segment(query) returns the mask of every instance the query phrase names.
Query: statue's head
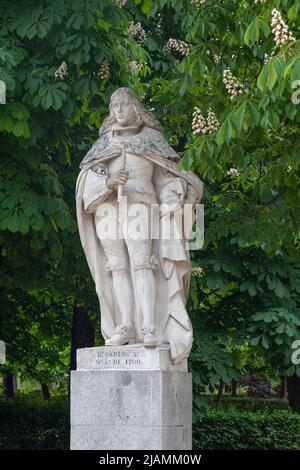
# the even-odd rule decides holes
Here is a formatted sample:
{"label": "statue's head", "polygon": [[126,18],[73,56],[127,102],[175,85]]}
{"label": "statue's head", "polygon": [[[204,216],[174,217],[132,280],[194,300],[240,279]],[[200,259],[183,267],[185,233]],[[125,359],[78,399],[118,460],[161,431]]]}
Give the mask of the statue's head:
{"label": "statue's head", "polygon": [[132,126],[142,126],[144,125],[155,129],[162,132],[162,128],[160,124],[153,115],[142,106],[131,89],[123,87],[116,90],[111,96],[109,110],[110,108],[110,115],[104,120],[99,132],[100,135],[110,131],[114,124],[125,128]]}
{"label": "statue's head", "polygon": [[140,114],[138,111],[138,107],[140,104],[135,96],[131,90],[126,88],[120,88],[112,94],[110,102],[110,115],[113,115],[118,124],[125,127],[140,122]]}

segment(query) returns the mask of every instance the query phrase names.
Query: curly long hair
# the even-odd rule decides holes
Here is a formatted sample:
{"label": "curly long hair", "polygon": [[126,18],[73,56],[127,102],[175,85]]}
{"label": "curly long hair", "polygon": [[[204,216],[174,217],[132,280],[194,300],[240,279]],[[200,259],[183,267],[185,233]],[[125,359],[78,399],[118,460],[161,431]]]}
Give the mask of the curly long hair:
{"label": "curly long hair", "polygon": [[137,124],[146,125],[144,126],[150,127],[160,132],[163,132],[163,129],[161,125],[151,112],[147,111],[141,104],[131,89],[123,87],[116,90],[111,96],[109,108],[110,112],[109,116],[105,118],[99,131],[99,135],[103,135],[111,130],[113,124],[117,122],[113,111],[112,106],[114,102],[118,97],[126,95],[130,100],[133,105],[136,114],[137,120]]}

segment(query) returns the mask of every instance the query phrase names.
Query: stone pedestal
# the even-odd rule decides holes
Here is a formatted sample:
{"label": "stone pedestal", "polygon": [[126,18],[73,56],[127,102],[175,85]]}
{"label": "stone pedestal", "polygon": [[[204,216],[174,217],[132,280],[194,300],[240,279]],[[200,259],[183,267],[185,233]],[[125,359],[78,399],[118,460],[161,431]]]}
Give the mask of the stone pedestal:
{"label": "stone pedestal", "polygon": [[131,346],[87,348],[77,350],[77,370],[71,372],[71,449],[106,450],[190,450],[192,446],[192,376],[187,371],[186,361],[175,367],[169,360],[169,347],[146,348],[142,345]]}

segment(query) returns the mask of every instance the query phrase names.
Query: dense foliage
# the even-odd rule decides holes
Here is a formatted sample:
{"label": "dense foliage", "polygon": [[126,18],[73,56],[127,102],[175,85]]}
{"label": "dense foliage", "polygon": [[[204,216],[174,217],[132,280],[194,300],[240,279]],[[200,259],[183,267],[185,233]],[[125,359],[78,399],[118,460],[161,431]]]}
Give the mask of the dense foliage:
{"label": "dense foliage", "polygon": [[[130,0],[123,2],[108,0],[53,0],[46,2],[2,0],[0,8],[1,16],[0,79],[6,83],[6,105],[0,105],[1,176],[0,191],[1,298],[0,337],[8,343],[8,360],[5,371],[16,371],[44,382],[59,380],[68,369],[71,320],[74,306],[83,306],[96,321],[98,304],[77,235],[74,205],[74,188],[80,160],[95,139],[108,107],[109,95],[118,86],[131,86],[143,102],[160,120],[171,143],[182,156],[181,165],[196,172],[205,182],[205,243],[202,251],[191,252],[193,265],[203,269],[192,280],[189,308],[195,331],[195,343],[191,363],[196,385],[201,389],[236,380],[247,367],[258,368],[275,377],[282,375],[300,377],[300,367],[291,362],[292,342],[299,337],[300,314],[299,207],[300,111],[296,81],[300,79],[299,0],[234,1],[207,0],[197,7],[190,0]],[[286,40],[279,22],[274,33],[274,8],[279,11],[289,30]],[[199,109],[193,122],[194,107]]]}
{"label": "dense foliage", "polygon": [[0,400],[0,417],[1,421],[0,450],[32,450],[69,449],[69,406],[67,402],[59,399],[54,400],[50,403],[37,400],[23,400],[19,398],[12,401]]}
{"label": "dense foliage", "polygon": [[300,440],[299,436],[300,428],[300,419],[299,415],[284,411],[277,411],[270,414],[258,413],[234,410],[232,411],[213,410],[208,412],[200,418],[194,425],[194,448],[204,450],[293,450],[300,449]]}

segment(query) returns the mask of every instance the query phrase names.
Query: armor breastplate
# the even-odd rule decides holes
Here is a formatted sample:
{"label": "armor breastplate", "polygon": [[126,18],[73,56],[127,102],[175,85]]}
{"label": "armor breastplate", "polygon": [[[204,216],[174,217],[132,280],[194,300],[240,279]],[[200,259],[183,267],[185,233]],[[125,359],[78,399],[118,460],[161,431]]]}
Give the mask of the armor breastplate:
{"label": "armor breastplate", "polygon": [[[128,153],[126,155],[125,170],[129,171],[129,177],[127,181],[123,186],[123,195],[127,197],[128,202],[145,203],[151,204],[157,202],[156,196],[152,180],[153,170],[154,164],[145,158]],[[124,169],[124,162],[121,156],[118,156],[108,161],[107,166],[109,175],[114,176],[122,169]]]}

